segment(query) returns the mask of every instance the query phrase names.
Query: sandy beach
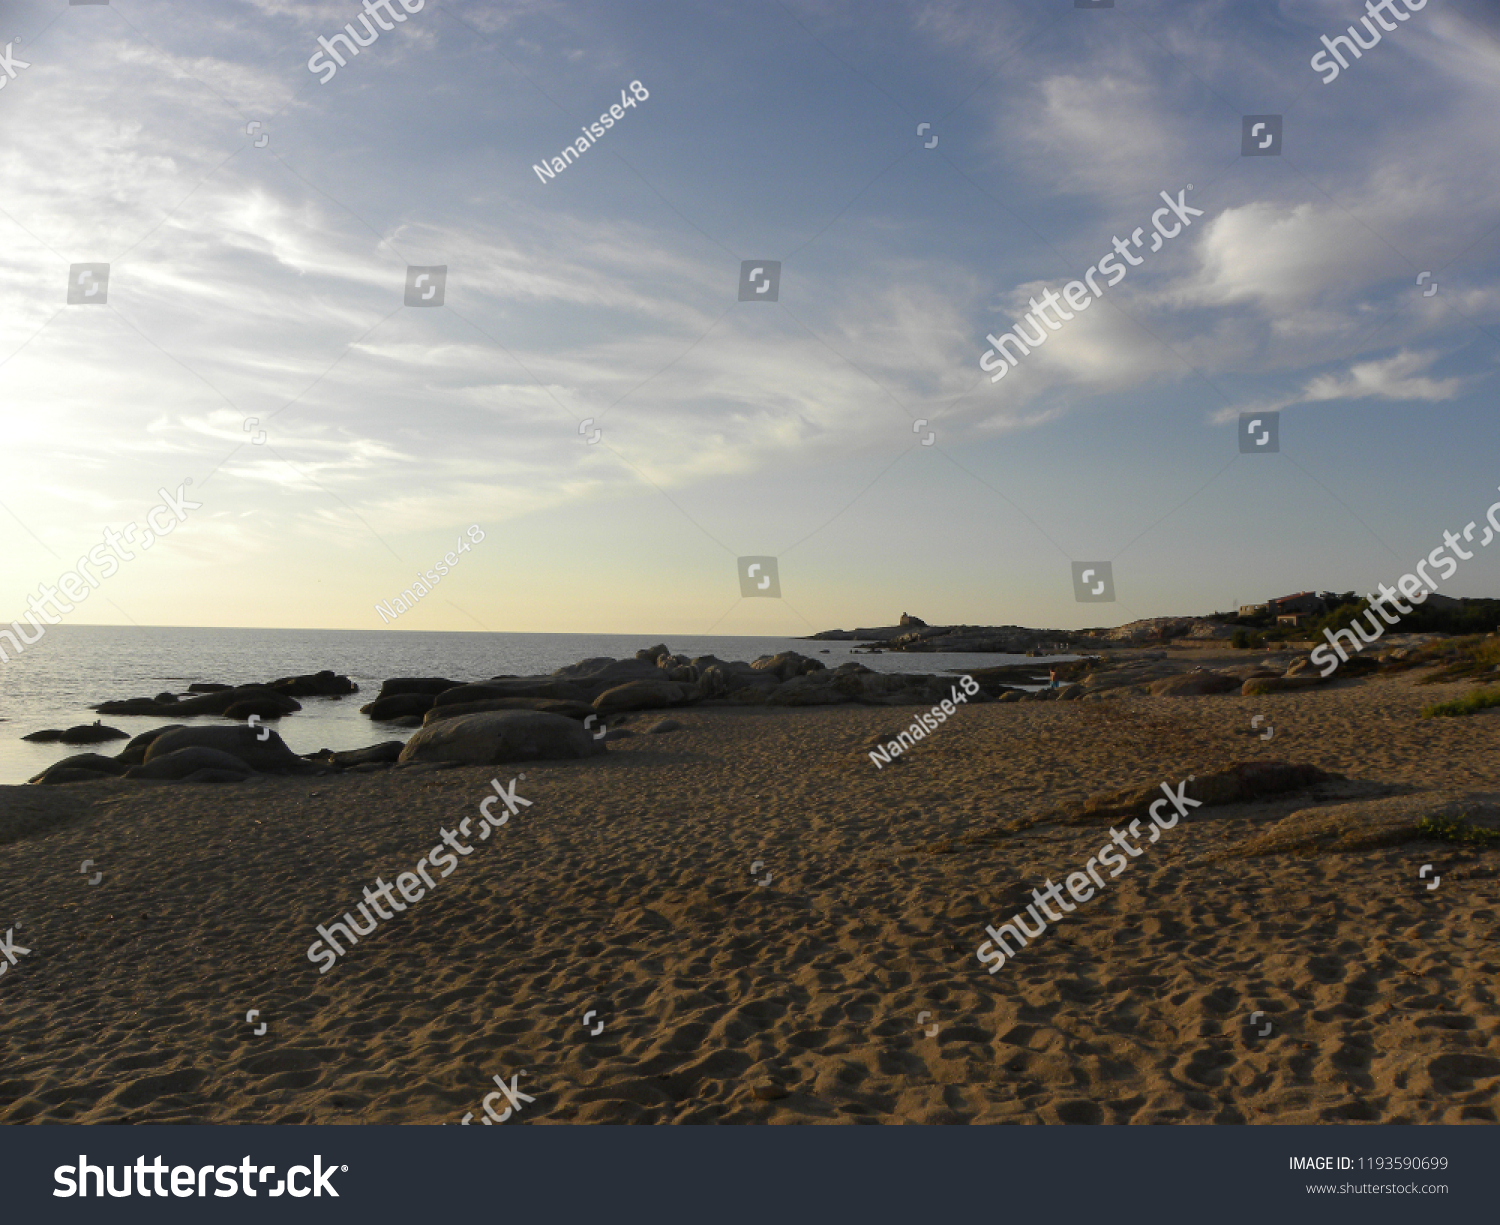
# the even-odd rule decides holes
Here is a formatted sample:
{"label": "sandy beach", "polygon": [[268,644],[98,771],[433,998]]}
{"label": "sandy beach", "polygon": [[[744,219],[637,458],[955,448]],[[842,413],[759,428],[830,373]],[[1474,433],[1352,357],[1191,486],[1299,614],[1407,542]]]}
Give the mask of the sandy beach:
{"label": "sandy beach", "polygon": [[[618,741],[597,760],[250,781],[239,785],[154,785],[120,780],[0,791],[0,923],[26,951],[0,980],[0,1122],[477,1123],[498,1075],[533,1097],[507,1123],[1496,1123],[1500,1077],[1500,853],[1421,840],[1363,850],[1238,854],[1295,811],[1372,799],[1494,791],[1500,712],[1422,721],[1420,708],[1468,690],[1461,684],[1417,687],[1407,673],[1344,681],[1298,694],[969,705],[897,763],[877,770],[867,751],[911,720],[913,708],[681,709],[682,730]],[[1059,818],[1096,795],[1178,782],[1248,760],[1309,764],[1347,779],[1259,801],[1198,807],[1104,890],[989,975],[974,950],[1048,878],[1060,881],[1096,851],[1109,825]],[[531,801],[429,893],[349,949],[325,975],[307,956],[316,928],[355,906],[365,886],[407,870],[501,783],[524,774],[515,790]]]}

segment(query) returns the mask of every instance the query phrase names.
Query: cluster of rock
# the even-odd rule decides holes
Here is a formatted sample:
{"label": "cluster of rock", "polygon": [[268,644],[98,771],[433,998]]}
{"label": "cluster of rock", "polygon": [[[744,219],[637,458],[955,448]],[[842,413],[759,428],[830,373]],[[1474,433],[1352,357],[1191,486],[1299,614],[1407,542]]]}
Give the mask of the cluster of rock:
{"label": "cluster of rock", "polygon": [[255,774],[323,774],[328,768],[297,756],[277,734],[265,728],[266,740],[252,727],[194,727],[170,725],[139,734],[115,757],[87,753],[63,759],[33,779],[31,783],[50,784],[95,781],[104,776],[155,781],[222,782],[242,781]]}
{"label": "cluster of rock", "polygon": [[[1256,663],[1216,669],[1199,666],[1186,670],[1180,660],[1171,660],[1165,652],[1156,652],[1123,662],[1088,661],[1057,688],[1025,693],[1013,690],[1000,696],[999,701],[1099,700],[1127,696],[1188,697],[1230,693],[1249,695],[1302,690],[1326,683],[1317,666],[1305,655],[1270,656]],[[1331,680],[1366,674],[1379,666],[1376,660],[1356,657],[1343,665]]]}
{"label": "cluster of rock", "polygon": [[749,662],[726,661],[710,655],[690,658],[673,654],[664,643],[638,652],[633,659],[592,658],[543,676],[525,677],[503,676],[472,684],[441,678],[397,678],[385,681],[375,701],[361,709],[374,720],[430,728],[446,720],[488,712],[532,710],[587,722],[625,712],[691,705],[826,705],[848,703],[891,705],[928,703],[946,696],[955,678],[877,673],[852,661],[831,670],[818,660],[791,651]]}
{"label": "cluster of rock", "polygon": [[903,613],[900,626],[824,631],[810,636],[810,640],[874,643],[889,651],[946,653],[993,653],[1026,654],[1042,648],[1065,647],[1076,636],[1067,631],[1010,626],[994,627],[963,626],[931,627],[920,620]]}
{"label": "cluster of rock", "polygon": [[302,709],[296,697],[322,697],[339,698],[358,692],[358,686],[347,677],[327,670],[318,673],[283,678],[267,683],[236,686],[214,683],[197,683],[190,685],[186,697],[170,692],[159,693],[152,698],[138,698],[100,703],[91,708],[102,714],[176,718],[186,716],[209,715],[246,720],[253,714],[263,719],[275,719]]}

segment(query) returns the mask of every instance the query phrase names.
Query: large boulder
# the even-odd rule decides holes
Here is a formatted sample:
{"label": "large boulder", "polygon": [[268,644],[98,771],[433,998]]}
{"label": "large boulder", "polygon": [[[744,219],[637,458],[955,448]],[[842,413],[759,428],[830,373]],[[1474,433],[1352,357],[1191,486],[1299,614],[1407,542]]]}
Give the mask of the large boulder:
{"label": "large boulder", "polygon": [[222,715],[236,704],[256,700],[262,700],[276,704],[281,714],[295,713],[303,708],[295,700],[264,685],[246,685],[233,688],[224,688],[185,699],[162,703],[153,698],[141,698],[107,702],[96,705],[94,709],[102,714],[127,715],[139,715],[151,717],[176,717],[199,715]]}
{"label": "large boulder", "polygon": [[213,726],[209,727],[185,727],[159,735],[149,746],[145,755],[145,764],[149,766],[153,761],[184,748],[200,747],[217,750],[238,759],[251,770],[272,774],[321,774],[327,770],[296,756],[277,733],[262,728]]}
{"label": "large boulder", "polygon": [[435,695],[416,692],[385,694],[383,690],[381,695],[374,701],[361,708],[361,712],[378,721],[389,721],[408,716],[424,716],[433,706]]}
{"label": "large boulder", "polygon": [[499,678],[484,682],[457,686],[436,696],[433,706],[440,707],[510,697],[539,698],[578,701],[586,701],[593,695],[588,691],[568,682],[548,677],[519,677],[515,678]]}
{"label": "large boulder", "polygon": [[554,714],[583,721],[596,712],[589,703],[559,699],[518,697],[503,697],[471,702],[435,707],[427,712],[422,723],[425,727],[442,720],[471,714],[502,710],[530,710]]}
{"label": "large boulder", "polygon": [[[605,690],[633,680],[659,680],[662,674],[655,664],[641,660],[618,660],[605,657],[595,657],[556,670],[551,677],[579,686],[585,691],[584,698],[589,701]],[[574,696],[565,694],[518,694],[514,696]]]}
{"label": "large boulder", "polygon": [[151,744],[159,737],[167,732],[177,730],[186,726],[181,724],[172,724],[144,732],[132,739],[115,759],[126,766],[139,765],[144,764],[146,754]]}
{"label": "large boulder", "polygon": [[339,751],[325,749],[306,756],[307,760],[345,770],[366,766],[392,765],[398,762],[405,743],[396,739],[360,749]]}
{"label": "large boulder", "polygon": [[576,721],[559,715],[529,711],[493,711],[443,719],[419,731],[409,741],[400,755],[400,763],[421,762],[451,762],[470,765],[485,765],[542,760],[561,760],[585,758],[606,752],[604,740],[597,740]]}
{"label": "large boulder", "polygon": [[422,694],[433,697],[447,690],[460,686],[463,682],[439,678],[394,678],[384,681],[377,695],[377,700],[395,696],[414,694]]}
{"label": "large boulder", "polygon": [[258,697],[234,703],[223,712],[223,717],[240,721],[248,720],[253,715],[262,719],[279,720],[284,713],[279,702],[270,697]]}
{"label": "large boulder", "polygon": [[[768,692],[766,700],[768,704],[782,706],[808,706],[842,704],[857,700],[854,696],[831,683],[827,676],[800,675],[787,680]],[[841,681],[859,681],[858,677],[842,677]]]}
{"label": "large boulder", "polygon": [[655,680],[636,680],[612,687],[599,695],[593,702],[594,710],[603,714],[674,706],[683,703],[693,691],[687,687],[671,681]]}
{"label": "large boulder", "polygon": [[42,743],[55,743],[61,741],[65,733],[63,729],[45,729],[24,736],[20,739],[27,742]]}
{"label": "large boulder", "polygon": [[98,778],[122,776],[126,771],[126,767],[116,759],[96,754],[81,754],[66,758],[54,764],[40,774],[29,780],[33,784],[50,784],[77,781],[91,781]]}
{"label": "large boulder", "polygon": [[[193,746],[154,756],[146,764],[130,767],[125,777],[136,780],[177,781],[188,780],[204,771],[230,775],[240,779],[247,777],[254,772],[241,758],[216,749],[198,746]],[[223,781],[215,779],[203,781]]]}

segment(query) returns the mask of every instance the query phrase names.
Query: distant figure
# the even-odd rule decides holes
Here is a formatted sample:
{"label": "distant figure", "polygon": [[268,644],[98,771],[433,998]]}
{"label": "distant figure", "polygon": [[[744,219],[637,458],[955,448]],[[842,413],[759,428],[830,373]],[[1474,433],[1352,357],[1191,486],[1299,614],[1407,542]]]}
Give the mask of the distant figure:
{"label": "distant figure", "polygon": [[1058,688],[1057,672],[1055,668],[1049,672],[1049,689],[1054,689]]}

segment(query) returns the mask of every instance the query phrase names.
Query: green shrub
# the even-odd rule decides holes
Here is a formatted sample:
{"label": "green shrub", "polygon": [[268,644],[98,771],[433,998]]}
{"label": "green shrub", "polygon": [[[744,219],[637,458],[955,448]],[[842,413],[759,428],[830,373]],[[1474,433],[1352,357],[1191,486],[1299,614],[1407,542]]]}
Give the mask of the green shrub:
{"label": "green shrub", "polygon": [[1424,818],[1416,827],[1419,834],[1428,839],[1460,845],[1485,847],[1500,843],[1500,831],[1472,826],[1465,817],[1455,821],[1449,818]]}
{"label": "green shrub", "polygon": [[1472,693],[1452,701],[1433,705],[1426,708],[1421,712],[1421,717],[1457,717],[1470,715],[1482,710],[1500,705],[1500,690],[1490,689]]}

